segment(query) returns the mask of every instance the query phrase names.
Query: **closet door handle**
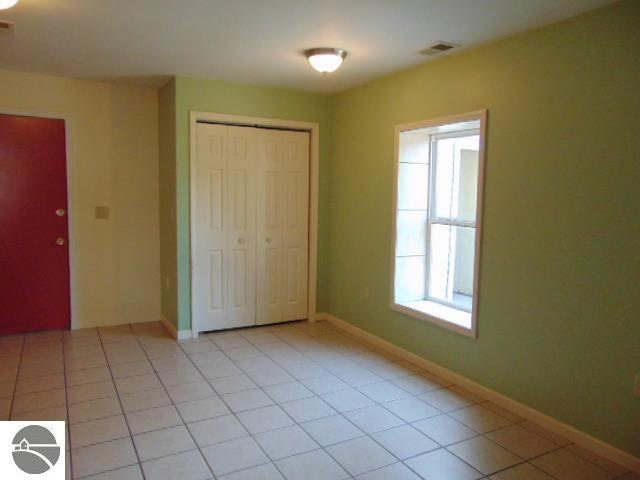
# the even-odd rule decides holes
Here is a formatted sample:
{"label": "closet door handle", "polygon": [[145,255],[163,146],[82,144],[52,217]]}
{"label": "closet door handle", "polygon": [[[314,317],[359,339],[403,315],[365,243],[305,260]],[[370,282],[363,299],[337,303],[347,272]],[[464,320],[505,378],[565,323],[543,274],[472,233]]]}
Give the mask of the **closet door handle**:
{"label": "closet door handle", "polygon": [[272,242],[272,238],[270,237],[266,237],[266,242],[267,244],[271,244]]}
{"label": "closet door handle", "polygon": [[245,239],[243,238],[238,238],[238,244],[243,245],[245,243]]}

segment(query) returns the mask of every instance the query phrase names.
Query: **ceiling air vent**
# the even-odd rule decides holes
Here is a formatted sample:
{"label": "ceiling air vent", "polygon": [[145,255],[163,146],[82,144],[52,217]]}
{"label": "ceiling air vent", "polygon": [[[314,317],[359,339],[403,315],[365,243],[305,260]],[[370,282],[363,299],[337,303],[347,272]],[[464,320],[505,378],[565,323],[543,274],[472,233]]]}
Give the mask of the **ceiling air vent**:
{"label": "ceiling air vent", "polygon": [[15,30],[15,24],[12,22],[4,20],[0,20],[0,33],[13,33]]}
{"label": "ceiling air vent", "polygon": [[442,53],[452,49],[460,47],[460,45],[453,43],[440,41],[424,49],[419,52],[420,54],[430,56]]}

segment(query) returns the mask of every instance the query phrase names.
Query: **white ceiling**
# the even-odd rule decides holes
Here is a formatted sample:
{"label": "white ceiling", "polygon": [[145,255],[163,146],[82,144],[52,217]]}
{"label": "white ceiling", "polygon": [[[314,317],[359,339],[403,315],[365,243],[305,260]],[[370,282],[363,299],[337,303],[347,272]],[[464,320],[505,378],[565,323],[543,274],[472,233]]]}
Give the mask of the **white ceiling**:
{"label": "white ceiling", "polygon": [[[614,0],[146,0],[21,0],[15,8],[0,12],[0,19],[17,22],[15,35],[0,34],[0,68],[92,79],[105,79],[137,84],[159,85],[170,75],[176,74],[329,93],[342,90],[389,72],[428,60],[417,52],[437,41],[449,41],[469,47],[557,21],[609,3]],[[331,45],[345,49],[350,53],[339,72],[323,78],[309,67],[301,53],[305,48]]]}

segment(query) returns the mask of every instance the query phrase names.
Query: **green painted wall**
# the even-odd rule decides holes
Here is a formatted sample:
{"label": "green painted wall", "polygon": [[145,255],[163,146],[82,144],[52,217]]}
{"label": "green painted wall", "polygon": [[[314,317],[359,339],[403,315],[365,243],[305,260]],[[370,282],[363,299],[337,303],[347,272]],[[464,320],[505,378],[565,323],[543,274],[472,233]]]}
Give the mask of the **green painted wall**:
{"label": "green painted wall", "polygon": [[177,304],[177,235],[175,218],[176,204],[176,123],[175,100],[175,81],[173,79],[158,91],[159,174],[160,232],[161,307],[163,316],[170,321],[177,327],[178,323]]}
{"label": "green painted wall", "polygon": [[[640,324],[635,316],[640,309],[637,291],[640,257],[637,252],[639,225],[640,136],[636,127],[640,103],[640,2],[629,0],[545,28],[397,73],[332,97],[215,81],[178,77],[159,91],[162,313],[180,329],[190,329],[189,234],[189,110],[312,121],[321,124],[318,311],[326,311],[636,455],[640,455],[640,399],[631,396],[633,373],[640,373]],[[470,339],[389,310],[392,199],[393,129],[396,124],[480,109],[489,108],[488,142],[478,339]],[[361,297],[365,286],[371,291],[368,301]]]}
{"label": "green painted wall", "polygon": [[[403,71],[333,97],[329,240],[329,312],[343,319],[619,447],[640,457],[640,399],[632,396],[633,373],[640,373],[639,271],[640,196],[640,1],[630,0],[532,32]],[[488,140],[478,339],[471,339],[389,310],[394,125],[474,110],[489,109]],[[370,300],[362,299],[362,288],[370,288]]]}
{"label": "green painted wall", "polygon": [[[178,281],[177,292],[179,329],[191,329],[190,274],[189,254],[190,248],[189,219],[189,114],[191,110],[220,113],[315,122],[320,123],[319,236],[318,269],[318,291],[317,302],[319,311],[323,311],[327,308],[328,284],[326,280],[328,260],[326,247],[329,233],[328,218],[328,169],[330,137],[329,121],[330,115],[330,104],[326,96],[310,94],[275,88],[233,84],[226,82],[180,77],[175,78],[176,157],[177,241],[177,257]],[[171,294],[175,297],[176,291]]]}

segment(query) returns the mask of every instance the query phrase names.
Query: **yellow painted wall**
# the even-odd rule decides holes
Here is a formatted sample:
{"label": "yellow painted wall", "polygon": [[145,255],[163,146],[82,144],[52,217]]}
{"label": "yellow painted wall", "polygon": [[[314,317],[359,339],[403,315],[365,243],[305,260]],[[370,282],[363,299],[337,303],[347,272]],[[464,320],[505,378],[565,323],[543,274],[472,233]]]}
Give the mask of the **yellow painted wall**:
{"label": "yellow painted wall", "polygon": [[[78,328],[132,322],[158,320],[160,316],[160,290],[159,261],[157,91],[153,89],[5,71],[0,70],[0,111],[62,114],[68,118],[70,127],[69,144],[70,237],[72,278],[72,328]],[[96,221],[93,210],[97,205],[110,207],[110,219]]]}

